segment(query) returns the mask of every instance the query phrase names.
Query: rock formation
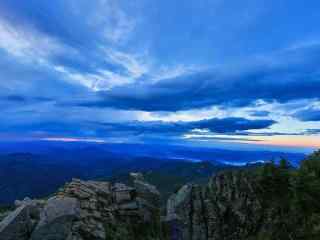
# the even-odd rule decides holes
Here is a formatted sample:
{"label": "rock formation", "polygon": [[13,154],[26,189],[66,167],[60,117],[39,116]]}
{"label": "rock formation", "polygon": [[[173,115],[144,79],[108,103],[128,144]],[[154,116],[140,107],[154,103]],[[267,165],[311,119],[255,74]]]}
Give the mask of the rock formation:
{"label": "rock formation", "polygon": [[258,188],[251,176],[244,171],[228,171],[212,177],[208,184],[204,186],[189,184],[185,185],[168,199],[165,215],[160,224],[160,194],[155,187],[145,182],[141,174],[130,174],[134,179],[132,187],[119,183],[112,184],[108,182],[84,181],[76,179],[64,186],[52,197],[45,201],[27,199],[16,203],[18,208],[4,219],[0,226],[0,240],[111,240],[115,239],[124,240],[150,240],[154,239],[171,240],[218,240],[223,239],[234,240],[249,239],[258,232],[267,231],[268,226],[264,218],[266,214],[257,194]]}
{"label": "rock formation", "polygon": [[320,175],[320,169],[319,152],[315,156],[304,162],[299,170],[294,170],[283,161],[277,166],[271,163],[262,167],[239,170],[231,170],[216,174],[204,185],[186,184],[170,197],[167,202],[166,212],[160,218],[160,195],[157,189],[146,182],[141,174],[130,174],[133,179],[131,186],[118,183],[74,180],[63,187],[48,200],[33,200],[27,199],[16,202],[17,208],[0,222],[0,240],[263,240],[269,240],[320,239],[320,207],[319,203]]}
{"label": "rock formation", "polygon": [[169,240],[268,240],[279,239],[283,240],[314,239],[320,239],[320,207],[319,203],[320,175],[320,166],[319,158],[304,161],[300,170],[291,169],[283,160],[278,167],[271,163],[260,168],[243,170],[231,170],[220,173],[210,179],[209,183],[203,186],[189,184],[184,186],[169,198],[167,206],[167,215],[165,221],[167,235]]}
{"label": "rock formation", "polygon": [[259,211],[261,207],[255,192],[255,188],[252,181],[248,177],[240,171],[230,171],[230,172],[219,174],[211,179],[207,186],[187,185],[183,186],[180,190],[169,198],[167,206],[167,215],[166,220],[169,227],[170,235],[172,240],[197,240],[244,239],[251,235],[254,228],[260,220]]}
{"label": "rock formation", "polygon": [[118,183],[113,185],[107,182],[73,180],[62,188],[52,197],[47,200],[32,200],[16,201],[17,209],[8,215],[0,224],[0,240],[94,240],[117,239],[157,239],[160,234],[159,197],[159,193],[154,186],[150,185],[139,178],[135,180],[135,186],[131,187]]}

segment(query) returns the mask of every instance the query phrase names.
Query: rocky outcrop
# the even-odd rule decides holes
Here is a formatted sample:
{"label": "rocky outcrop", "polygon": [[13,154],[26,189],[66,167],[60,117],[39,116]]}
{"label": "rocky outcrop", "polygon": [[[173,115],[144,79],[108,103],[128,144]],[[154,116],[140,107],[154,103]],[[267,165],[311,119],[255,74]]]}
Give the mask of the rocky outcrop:
{"label": "rocky outcrop", "polygon": [[173,240],[218,240],[222,239],[235,240],[247,239],[264,226],[260,224],[263,216],[262,206],[257,195],[257,187],[254,180],[248,175],[241,171],[231,171],[214,176],[206,186],[200,186],[192,184],[185,185],[168,199],[166,211],[166,215],[160,225],[160,194],[155,187],[144,181],[143,176],[136,173],[130,175],[133,179],[131,187],[120,183],[112,184],[108,182],[86,181],[75,179],[63,187],[52,197],[45,201],[27,200],[15,203],[19,207],[0,224],[0,240],[104,240],[115,239],[150,240],[154,239]]}
{"label": "rocky outcrop", "polygon": [[159,193],[154,186],[144,182],[140,175],[135,181],[135,186],[131,187],[119,183],[113,184],[106,182],[73,180],[62,188],[52,197],[45,201],[32,200],[18,201],[16,210],[8,215],[0,224],[0,240],[79,240],[134,239],[159,239],[160,233],[160,228]]}
{"label": "rocky outcrop", "polygon": [[40,214],[40,220],[31,236],[31,240],[53,239],[58,240],[62,240],[66,239],[73,234],[72,230],[72,226],[75,220],[79,220],[80,214],[80,205],[78,199],[74,198],[66,197],[54,197],[49,199],[47,203],[43,209]]}
{"label": "rocky outcrop", "polygon": [[27,198],[22,201],[16,201],[16,210],[7,215],[0,223],[0,240],[26,240],[30,237],[32,232],[34,229],[39,218],[39,209],[43,206],[43,202],[39,201],[33,200]]}
{"label": "rocky outcrop", "polygon": [[[314,218],[313,213],[320,212],[318,198],[314,197],[306,204],[304,196],[310,196],[292,189],[292,181],[301,190],[300,184],[306,184],[304,174],[298,179],[296,173],[291,175],[291,169],[282,167],[277,170],[271,165],[261,169],[251,170],[232,170],[217,174],[205,185],[186,184],[170,197],[167,202],[166,212],[160,217],[159,191],[144,180],[142,175],[137,173],[130,175],[133,179],[131,186],[119,183],[73,180],[62,188],[52,197],[47,200],[32,200],[16,201],[17,208],[6,217],[0,224],[0,240],[220,240],[291,239],[320,239],[319,218]],[[312,170],[307,179],[314,178],[313,184],[320,186],[318,176],[314,174],[314,167],[306,166]],[[296,201],[302,199],[302,208],[298,211]],[[312,211],[305,213],[306,206],[314,204]],[[315,188],[312,196],[319,196],[319,188]],[[294,199],[288,207],[288,202],[299,193],[299,198]],[[305,223],[306,218],[309,222],[305,226],[299,227]]]}
{"label": "rocky outcrop", "polygon": [[257,196],[257,187],[247,174],[241,171],[230,171],[213,177],[206,186],[186,185],[168,199],[166,222],[169,227],[169,238],[172,240],[213,240],[228,239],[232,240],[247,239],[261,229],[260,223],[262,218],[262,208]]}

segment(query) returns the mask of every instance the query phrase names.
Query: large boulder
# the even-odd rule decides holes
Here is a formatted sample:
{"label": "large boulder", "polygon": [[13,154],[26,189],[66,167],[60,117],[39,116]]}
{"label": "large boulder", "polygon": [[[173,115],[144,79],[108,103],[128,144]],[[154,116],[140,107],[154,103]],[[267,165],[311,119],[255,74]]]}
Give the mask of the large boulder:
{"label": "large boulder", "polygon": [[175,193],[171,195],[167,201],[167,208],[166,221],[178,220],[181,215],[181,214],[178,213],[181,211],[185,211],[186,203],[187,205],[191,196],[191,192],[193,185],[189,184],[182,186],[176,193]]}
{"label": "large boulder", "polygon": [[171,195],[167,201],[167,211],[166,216],[164,220],[170,240],[184,240],[184,235],[189,233],[185,232],[186,228],[187,230],[188,218],[187,214],[191,213],[187,210],[190,206],[191,200],[191,196],[192,198],[191,192],[194,186],[191,184],[186,184],[175,193]]}
{"label": "large boulder", "polygon": [[79,218],[80,214],[80,206],[79,202],[76,198],[64,197],[53,197],[48,200],[47,204],[40,214],[40,220],[36,228],[31,237],[31,240],[64,240],[72,235],[72,226],[74,221]]}
{"label": "large boulder", "polygon": [[134,183],[134,187],[136,191],[137,197],[144,200],[143,202],[145,202],[149,204],[149,205],[153,207],[158,208],[160,204],[160,194],[156,187],[146,182],[139,180],[135,180]]}
{"label": "large boulder", "polygon": [[39,214],[43,203],[42,201],[32,200],[27,198],[24,200],[16,203],[17,209],[6,216],[0,223],[0,240],[28,240],[36,224],[39,219]]}

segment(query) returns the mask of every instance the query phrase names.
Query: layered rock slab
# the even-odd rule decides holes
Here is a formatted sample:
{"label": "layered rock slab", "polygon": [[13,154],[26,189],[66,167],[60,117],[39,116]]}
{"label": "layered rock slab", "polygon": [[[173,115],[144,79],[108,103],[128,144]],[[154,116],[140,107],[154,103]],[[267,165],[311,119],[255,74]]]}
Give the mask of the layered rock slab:
{"label": "layered rock slab", "polygon": [[63,187],[51,198],[45,201],[41,201],[42,204],[35,204],[36,200],[30,200],[30,203],[19,202],[20,206],[0,223],[0,240],[94,240],[117,239],[149,239],[157,239],[160,235],[160,220],[158,203],[160,198],[159,193],[154,186],[144,182],[140,178],[133,188],[120,183],[112,184],[108,182],[88,181],[82,181],[78,179],[73,179],[72,182],[68,183]]}
{"label": "layered rock slab", "polygon": [[28,240],[30,236],[36,225],[36,223],[39,219],[40,208],[42,207],[43,201],[34,201],[27,198],[22,201],[17,201],[16,204],[17,208],[3,219],[0,223],[0,240]]}

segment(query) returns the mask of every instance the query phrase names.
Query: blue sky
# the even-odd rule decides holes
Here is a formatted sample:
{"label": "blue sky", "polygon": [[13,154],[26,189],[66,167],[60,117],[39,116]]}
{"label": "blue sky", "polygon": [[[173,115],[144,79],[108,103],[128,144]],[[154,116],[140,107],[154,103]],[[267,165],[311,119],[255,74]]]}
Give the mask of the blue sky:
{"label": "blue sky", "polygon": [[320,147],[320,31],[318,26],[320,3],[314,0],[307,1],[271,0],[267,1],[195,0],[186,1],[102,0],[92,1],[72,0],[41,1],[2,0],[0,4],[0,140],[15,139],[93,140],[109,142],[161,142],[187,144],[238,146],[245,144],[253,147],[266,146]]}

